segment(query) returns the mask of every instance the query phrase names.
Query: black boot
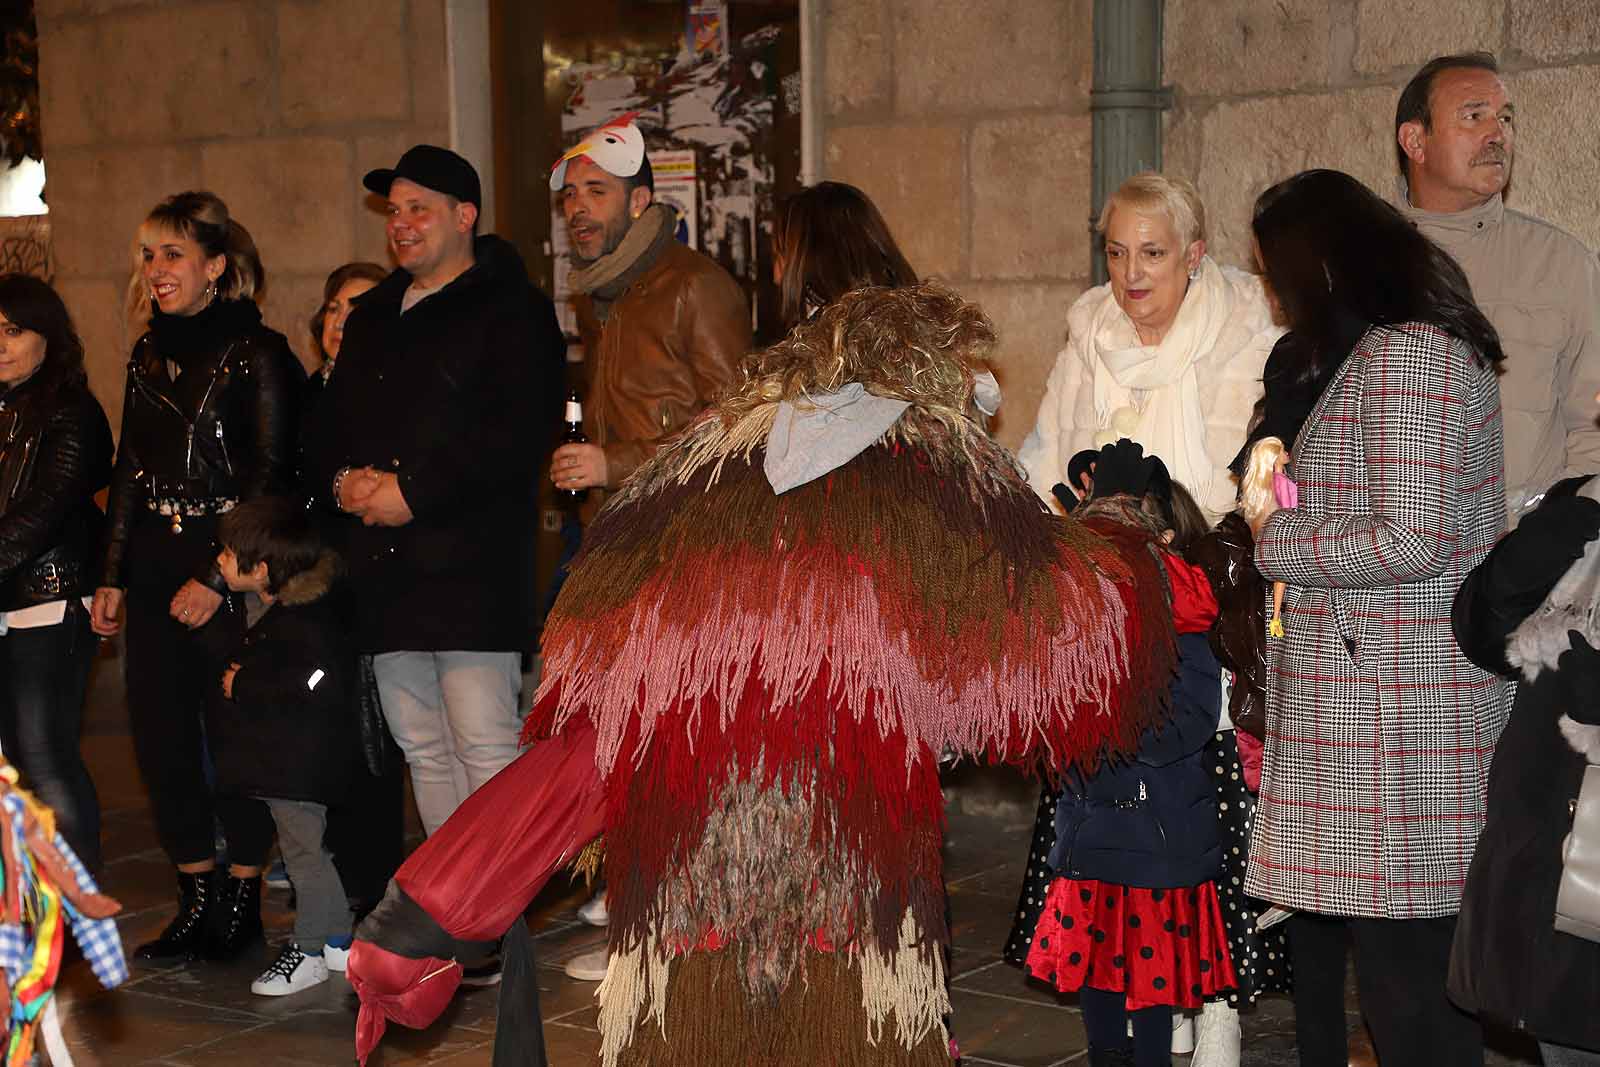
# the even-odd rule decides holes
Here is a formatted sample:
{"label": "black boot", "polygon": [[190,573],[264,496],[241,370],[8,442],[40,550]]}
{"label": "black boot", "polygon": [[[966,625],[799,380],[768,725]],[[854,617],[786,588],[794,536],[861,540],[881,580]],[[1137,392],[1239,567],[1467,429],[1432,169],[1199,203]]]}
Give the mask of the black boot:
{"label": "black boot", "polygon": [[204,949],[209,917],[214,905],[216,892],[215,871],[208,870],[201,872],[177,872],[179,899],[177,915],[157,939],[139,946],[135,952],[135,959],[153,962],[196,959]]}
{"label": "black boot", "polygon": [[212,913],[206,940],[206,957],[214,961],[226,961],[234,959],[248,946],[262,937],[263,930],[260,913],[260,901],[262,882],[261,876],[242,878],[229,875],[222,881]]}

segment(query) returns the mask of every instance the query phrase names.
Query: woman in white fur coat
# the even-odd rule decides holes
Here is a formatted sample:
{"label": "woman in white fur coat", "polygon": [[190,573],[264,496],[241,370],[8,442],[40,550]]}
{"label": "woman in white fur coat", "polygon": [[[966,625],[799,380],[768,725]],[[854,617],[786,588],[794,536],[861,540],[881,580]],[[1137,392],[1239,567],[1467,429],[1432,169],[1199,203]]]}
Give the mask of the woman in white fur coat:
{"label": "woman in white fur coat", "polygon": [[1185,484],[1213,524],[1234,506],[1235,486],[1227,468],[1245,437],[1253,406],[1261,394],[1262,365],[1282,330],[1275,326],[1260,281],[1250,273],[1219,265],[1206,255],[1204,208],[1192,183],[1147,171],[1126,181],[1106,203],[1096,228],[1104,235],[1110,282],[1083,293],[1068,311],[1068,340],[1051,373],[1035,427],[1018,454],[1035,491],[1054,504],[1051,487],[1066,480],[1067,465],[1074,454],[1125,436],[1164,460],[1175,479]]}

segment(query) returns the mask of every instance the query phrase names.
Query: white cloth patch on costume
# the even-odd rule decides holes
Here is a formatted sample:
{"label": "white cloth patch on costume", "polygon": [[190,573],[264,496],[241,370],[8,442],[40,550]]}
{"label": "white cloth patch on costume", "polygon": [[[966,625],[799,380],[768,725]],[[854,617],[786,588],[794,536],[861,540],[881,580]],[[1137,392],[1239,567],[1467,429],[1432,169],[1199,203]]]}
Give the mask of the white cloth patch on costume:
{"label": "white cloth patch on costume", "polygon": [[974,376],[973,399],[977,407],[987,416],[994,416],[1000,407],[1002,396],[998,381],[991,371],[981,371]]}
{"label": "white cloth patch on costume", "polygon": [[866,391],[863,385],[852,381],[835,393],[810,395],[804,403],[780,402],[768,439],[764,465],[765,474],[777,495],[810,482],[849,462],[883,436],[910,405],[907,401],[877,396]]}

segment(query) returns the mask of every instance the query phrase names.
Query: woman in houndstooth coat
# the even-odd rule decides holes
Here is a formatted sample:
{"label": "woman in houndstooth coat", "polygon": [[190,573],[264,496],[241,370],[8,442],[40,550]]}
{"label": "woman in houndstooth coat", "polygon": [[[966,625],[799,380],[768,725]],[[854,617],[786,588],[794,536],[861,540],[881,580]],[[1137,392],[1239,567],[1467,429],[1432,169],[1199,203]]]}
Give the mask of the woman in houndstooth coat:
{"label": "woman in houndstooth coat", "polygon": [[[1463,656],[1451,632],[1451,603],[1466,574],[1484,558],[1505,526],[1500,405],[1495,368],[1504,355],[1456,263],[1359,182],[1339,172],[1310,170],[1264,192],[1252,220],[1258,260],[1292,330],[1331,342],[1313,353],[1308,374],[1339,365],[1294,447],[1291,475],[1299,487],[1298,507],[1276,512],[1257,539],[1256,561],[1266,579],[1288,582],[1283,637],[1269,653],[1267,725],[1261,794],[1246,883],[1249,893],[1305,913],[1291,931],[1299,985],[1302,949],[1335,945],[1341,986],[1345,927],[1354,938],[1358,984],[1382,1063],[1482,1064],[1477,1025],[1447,1005],[1443,988],[1454,918],[1483,816],[1488,767],[1509,709],[1508,686]],[[1335,1004],[1326,1043],[1343,1040],[1343,1004]],[[1317,1032],[1317,1018],[1300,1018],[1302,1056]],[[1361,337],[1347,353],[1332,339]]]}

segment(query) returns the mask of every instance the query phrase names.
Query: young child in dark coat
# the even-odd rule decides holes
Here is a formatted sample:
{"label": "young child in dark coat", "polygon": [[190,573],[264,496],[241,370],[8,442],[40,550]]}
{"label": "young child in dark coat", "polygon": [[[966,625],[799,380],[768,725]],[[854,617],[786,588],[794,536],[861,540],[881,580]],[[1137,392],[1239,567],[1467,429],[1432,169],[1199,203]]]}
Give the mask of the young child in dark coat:
{"label": "young child in dark coat", "polygon": [[271,966],[251,984],[254,994],[273,996],[289,994],[327,981],[330,970],[343,972],[351,940],[351,918],[345,890],[324,843],[328,805],[339,800],[360,756],[351,694],[356,662],[331,594],[339,571],[337,556],[323,542],[314,519],[296,500],[266,497],[241,504],[222,518],[219,530],[221,572],[232,592],[257,594],[263,611],[250,614],[247,630],[231,653],[207,722],[220,791],[262,798],[271,810],[283,857],[298,897],[294,935]]}
{"label": "young child in dark coat", "polygon": [[1202,753],[1216,730],[1220,705],[1220,669],[1206,637],[1217,614],[1217,604],[1204,572],[1177,555],[1205,528],[1197,509],[1175,506],[1174,498],[1187,499],[1157,458],[1143,457],[1138,445],[1125,440],[1102,451],[1096,470],[1094,498],[1073,514],[1092,527],[1109,523],[1141,535],[1166,566],[1171,618],[1148,620],[1148,625],[1174,627],[1179,654],[1168,722],[1146,733],[1132,762],[1106,762],[1092,774],[1068,773],[1053,818],[1056,840],[1047,862],[1053,874],[1026,959],[1027,972],[1062,992],[1078,993],[1093,1067],[1169,1065],[1173,1008],[1193,1009],[1236,984],[1215,882],[1222,869],[1214,790]]}

